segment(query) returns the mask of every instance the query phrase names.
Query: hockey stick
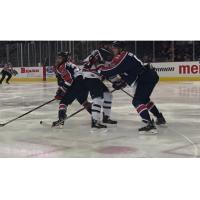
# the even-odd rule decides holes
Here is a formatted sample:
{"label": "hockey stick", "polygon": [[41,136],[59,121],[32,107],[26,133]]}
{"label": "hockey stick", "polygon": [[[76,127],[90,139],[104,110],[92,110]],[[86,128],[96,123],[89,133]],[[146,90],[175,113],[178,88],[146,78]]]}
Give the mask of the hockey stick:
{"label": "hockey stick", "polygon": [[[80,109],[75,112],[67,117],[66,120],[74,116],[80,112],[86,109],[86,107],[84,107]],[[115,88],[114,90],[110,91],[110,93],[114,93],[112,92],[116,91]]]}
{"label": "hockey stick", "polygon": [[[67,120],[74,116],[87,108],[84,107],[80,109],[68,116],[65,120]],[[52,125],[47,124],[45,121],[40,121],[40,124],[49,128],[52,128]]]}
{"label": "hockey stick", "polygon": [[130,97],[133,98],[133,96],[129,93],[123,89],[121,88],[120,90],[122,91]]}
{"label": "hockey stick", "polygon": [[[86,107],[82,107],[82,108],[73,113],[66,118],[65,120],[67,120],[71,118],[82,111],[86,109]],[[44,121],[40,121],[40,124],[45,124],[45,122]],[[115,89],[109,92],[113,93],[115,91],[117,90]]]}
{"label": "hockey stick", "polygon": [[[132,95],[123,89],[121,88],[120,90],[122,91],[130,97],[133,98],[133,95]],[[113,84],[113,82],[108,79],[107,79],[109,82]],[[134,85],[135,85],[135,84],[134,83]]]}
{"label": "hockey stick", "polygon": [[[80,109],[68,116],[66,119],[67,120],[74,116],[87,108],[84,107]],[[44,121],[40,121],[40,124],[46,123]]]}
{"label": "hockey stick", "polygon": [[14,121],[16,121],[16,120],[21,118],[36,110],[37,110],[42,107],[46,105],[51,103],[52,102],[56,100],[57,99],[53,99],[49,101],[31,110],[13,119],[8,121],[8,122],[1,124],[0,123],[0,127],[2,127]]}

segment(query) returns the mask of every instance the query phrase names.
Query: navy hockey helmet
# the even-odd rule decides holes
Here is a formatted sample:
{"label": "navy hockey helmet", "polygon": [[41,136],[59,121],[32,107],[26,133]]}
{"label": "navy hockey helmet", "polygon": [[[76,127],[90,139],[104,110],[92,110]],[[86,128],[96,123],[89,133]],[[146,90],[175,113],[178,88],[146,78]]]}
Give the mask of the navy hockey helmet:
{"label": "navy hockey helmet", "polygon": [[60,52],[56,55],[63,58],[64,58],[65,61],[68,61],[69,57],[71,54],[71,53],[67,51],[65,52]]}
{"label": "navy hockey helmet", "polygon": [[123,41],[116,41],[112,42],[112,47],[122,49],[126,48],[125,47],[125,45]]}
{"label": "navy hockey helmet", "polygon": [[100,48],[99,51],[101,58],[103,61],[108,61],[108,62],[112,60],[113,59],[113,55],[112,52],[109,51],[109,50],[102,48]]}

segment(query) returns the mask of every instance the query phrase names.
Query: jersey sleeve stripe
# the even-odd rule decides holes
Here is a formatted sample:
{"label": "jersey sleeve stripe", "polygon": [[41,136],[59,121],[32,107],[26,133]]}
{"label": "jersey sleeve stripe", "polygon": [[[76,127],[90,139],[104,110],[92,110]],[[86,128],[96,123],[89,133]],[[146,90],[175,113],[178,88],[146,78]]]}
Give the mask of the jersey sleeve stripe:
{"label": "jersey sleeve stripe", "polygon": [[115,60],[111,62],[111,64],[107,66],[104,66],[100,69],[103,71],[108,71],[114,69],[120,65],[125,58],[127,56],[128,52],[125,53],[121,55],[123,56],[120,56],[115,62]]}

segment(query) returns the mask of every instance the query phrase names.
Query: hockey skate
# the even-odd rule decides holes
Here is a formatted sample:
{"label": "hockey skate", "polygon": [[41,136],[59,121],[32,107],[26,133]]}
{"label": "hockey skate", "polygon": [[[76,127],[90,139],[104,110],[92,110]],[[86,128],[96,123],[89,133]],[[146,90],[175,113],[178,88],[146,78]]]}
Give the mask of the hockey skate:
{"label": "hockey skate", "polygon": [[148,122],[146,126],[139,129],[138,128],[139,134],[148,134],[146,135],[150,134],[149,135],[153,134],[151,135],[156,134],[158,134],[158,131],[153,120],[149,122]]}
{"label": "hockey skate", "polygon": [[92,119],[91,128],[95,128],[99,129],[103,128],[107,128],[108,127],[104,125],[99,122],[99,121]]}
{"label": "hockey skate", "polygon": [[64,125],[64,120],[56,120],[58,121],[54,121],[52,124],[52,129],[53,127],[62,128]]}
{"label": "hockey skate", "polygon": [[161,112],[160,115],[156,120],[156,125],[165,126],[167,123],[163,115],[162,114]]}
{"label": "hockey skate", "polygon": [[118,122],[114,120],[111,120],[109,116],[106,116],[104,113],[103,115],[103,123],[110,124],[117,124]]}

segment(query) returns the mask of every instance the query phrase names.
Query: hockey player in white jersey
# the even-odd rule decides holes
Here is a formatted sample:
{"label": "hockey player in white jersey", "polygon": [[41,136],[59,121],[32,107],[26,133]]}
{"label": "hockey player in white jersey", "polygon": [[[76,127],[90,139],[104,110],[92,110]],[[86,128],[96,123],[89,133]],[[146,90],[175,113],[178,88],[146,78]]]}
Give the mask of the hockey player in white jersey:
{"label": "hockey player in white jersey", "polygon": [[101,54],[106,54],[110,56],[110,60],[112,59],[112,55],[110,53],[106,52],[106,49],[100,48],[100,49],[92,51],[92,52],[84,61],[84,66],[82,70],[84,79],[84,84],[85,82],[86,87],[90,93],[91,97],[93,101],[92,106],[92,125],[91,123],[92,128],[106,128],[107,126],[101,123],[101,109],[103,109],[103,123],[108,124],[117,124],[117,121],[112,120],[110,119],[111,115],[112,98],[112,94],[107,87],[102,81],[102,78],[98,72],[98,70],[104,62],[102,56],[101,58]]}

